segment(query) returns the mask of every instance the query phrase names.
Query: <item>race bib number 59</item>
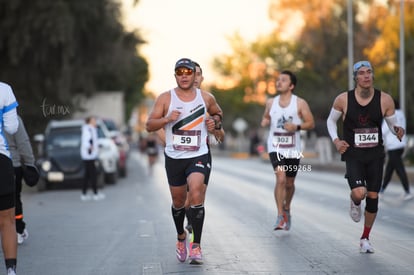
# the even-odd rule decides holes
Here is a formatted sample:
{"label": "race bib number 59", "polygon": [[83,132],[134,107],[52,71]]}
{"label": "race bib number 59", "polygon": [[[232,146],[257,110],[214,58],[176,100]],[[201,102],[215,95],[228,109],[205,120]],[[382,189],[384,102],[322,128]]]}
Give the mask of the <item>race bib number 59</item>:
{"label": "race bib number 59", "polygon": [[196,151],[200,149],[201,131],[199,130],[190,130],[186,131],[180,130],[175,130],[173,134],[173,147],[175,150],[184,151]]}

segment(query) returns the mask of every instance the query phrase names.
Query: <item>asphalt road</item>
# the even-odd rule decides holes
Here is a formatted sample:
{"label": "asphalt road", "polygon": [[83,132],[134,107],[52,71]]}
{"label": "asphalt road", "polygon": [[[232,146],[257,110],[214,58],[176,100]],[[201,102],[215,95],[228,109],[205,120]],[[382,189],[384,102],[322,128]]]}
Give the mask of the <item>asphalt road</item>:
{"label": "asphalt road", "polygon": [[349,199],[349,190],[342,173],[325,172],[308,167],[298,175],[292,210],[292,229],[288,231],[272,231],[276,216],[273,197],[274,177],[270,164],[258,159],[236,159],[218,156],[214,156],[212,173],[206,201],[206,215],[202,243],[205,264],[201,266],[192,266],[187,263],[179,263],[175,257],[175,232],[170,210],[171,203],[162,160],[156,164],[153,177],[148,175],[145,157],[134,151],[130,156],[128,177],[105,187],[106,200],[84,202],[80,201],[80,190],[63,188],[39,193],[27,188],[23,195],[25,217],[30,238],[18,249],[18,274],[49,275],[63,274],[92,275],[140,274],[147,275],[170,274],[284,274],[288,275],[317,274],[414,274],[414,200],[403,202],[400,198],[402,187],[392,183],[380,201],[378,217],[371,234],[371,241],[376,251],[374,254],[359,254],[359,238],[362,232],[362,223],[354,223],[348,215]]}

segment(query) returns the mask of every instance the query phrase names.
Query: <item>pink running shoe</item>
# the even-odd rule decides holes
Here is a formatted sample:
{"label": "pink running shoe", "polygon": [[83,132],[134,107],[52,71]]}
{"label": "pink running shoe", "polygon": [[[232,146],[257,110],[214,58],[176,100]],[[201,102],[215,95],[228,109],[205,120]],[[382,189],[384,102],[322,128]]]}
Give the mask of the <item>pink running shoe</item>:
{"label": "pink running shoe", "polygon": [[186,239],[185,239],[181,241],[177,241],[176,246],[176,255],[177,259],[181,262],[185,262],[187,258],[187,254]]}
{"label": "pink running shoe", "polygon": [[199,246],[193,246],[190,251],[189,260],[190,258],[190,264],[199,265],[203,264],[202,258],[202,254],[201,247]]}

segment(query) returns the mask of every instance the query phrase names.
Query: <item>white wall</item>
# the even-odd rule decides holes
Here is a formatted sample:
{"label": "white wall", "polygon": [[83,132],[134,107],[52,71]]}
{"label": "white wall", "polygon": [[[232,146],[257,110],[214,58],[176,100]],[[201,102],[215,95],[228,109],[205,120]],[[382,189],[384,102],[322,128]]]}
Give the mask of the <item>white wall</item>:
{"label": "white wall", "polygon": [[115,91],[111,92],[99,92],[89,97],[82,96],[81,98],[76,98],[77,106],[79,110],[73,114],[73,118],[84,118],[87,116],[92,115],[104,118],[109,118],[114,120],[118,127],[123,127],[125,124],[125,112],[124,95],[122,91]]}

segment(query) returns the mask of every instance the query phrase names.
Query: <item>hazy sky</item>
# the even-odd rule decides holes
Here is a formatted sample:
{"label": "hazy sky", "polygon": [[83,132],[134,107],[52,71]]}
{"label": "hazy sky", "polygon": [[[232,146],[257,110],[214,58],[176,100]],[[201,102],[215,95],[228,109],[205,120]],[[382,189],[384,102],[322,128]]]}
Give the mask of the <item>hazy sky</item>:
{"label": "hazy sky", "polygon": [[229,47],[226,37],[231,36],[237,31],[244,37],[252,42],[259,35],[268,33],[272,28],[272,23],[268,18],[268,10],[269,0],[140,0],[136,7],[132,8],[132,0],[122,0],[124,4],[126,25],[139,29],[144,38],[148,43],[142,47],[141,52],[148,60],[150,72],[150,80],[145,88],[157,94],[176,86],[174,78],[174,64],[180,57],[186,57],[196,60],[202,67],[206,82],[210,82],[214,75],[211,66],[212,59],[218,55],[229,52]]}

